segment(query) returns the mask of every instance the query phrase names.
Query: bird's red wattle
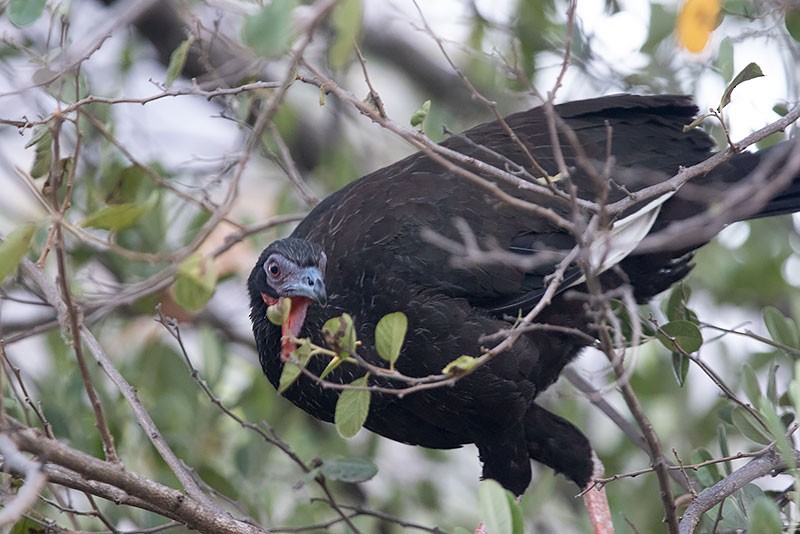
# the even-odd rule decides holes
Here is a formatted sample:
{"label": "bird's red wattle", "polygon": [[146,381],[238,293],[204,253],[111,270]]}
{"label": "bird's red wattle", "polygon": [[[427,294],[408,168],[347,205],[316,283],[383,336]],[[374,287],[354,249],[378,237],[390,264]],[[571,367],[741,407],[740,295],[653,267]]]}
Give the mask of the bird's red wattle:
{"label": "bird's red wattle", "polygon": [[[292,352],[297,348],[290,338],[297,338],[300,334],[306,315],[307,310],[311,300],[305,297],[293,297],[289,298],[290,304],[290,311],[288,316],[282,325],[281,352],[281,361],[286,363]],[[262,292],[261,295],[265,303],[269,306],[276,304],[279,300]]]}

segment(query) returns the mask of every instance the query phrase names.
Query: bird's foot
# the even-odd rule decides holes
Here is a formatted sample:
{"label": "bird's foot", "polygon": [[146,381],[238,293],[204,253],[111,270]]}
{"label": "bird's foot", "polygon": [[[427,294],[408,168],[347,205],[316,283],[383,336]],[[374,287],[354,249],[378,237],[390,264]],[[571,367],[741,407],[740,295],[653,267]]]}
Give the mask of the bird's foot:
{"label": "bird's foot", "polygon": [[591,480],[584,489],[583,496],[584,503],[594,530],[594,534],[613,534],[615,532],[604,486],[597,485],[592,481],[604,477],[604,467],[602,463],[592,450],[592,458],[594,466]]}

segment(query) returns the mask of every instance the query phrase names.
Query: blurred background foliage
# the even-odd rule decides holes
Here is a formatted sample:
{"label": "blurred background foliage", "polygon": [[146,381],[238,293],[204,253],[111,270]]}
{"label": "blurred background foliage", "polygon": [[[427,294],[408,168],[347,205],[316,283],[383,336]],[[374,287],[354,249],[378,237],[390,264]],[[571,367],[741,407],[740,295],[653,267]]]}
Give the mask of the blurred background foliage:
{"label": "blurred background foliage", "polygon": [[[258,231],[257,225],[278,214],[303,214],[316,199],[411,152],[407,143],[361,118],[356,111],[293,76],[289,48],[303,41],[319,4],[293,0],[253,1],[12,0],[2,3],[0,54],[0,236],[31,223],[36,227],[25,254],[56,280],[51,220],[63,205],[68,284],[87,322],[180,458],[238,512],[275,532],[325,524],[337,518],[287,454],[236,423],[202,392],[173,336],[157,321],[156,306],[179,322],[188,357],[215,395],[235,414],[274,433],[305,461],[343,457],[370,458],[379,466],[378,476],[363,484],[332,483],[336,501],[429,527],[473,529],[481,517],[476,504],[480,469],[475,448],[446,452],[408,448],[363,431],[350,442],[278,397],[260,373],[249,329],[245,279],[261,248],[288,233],[295,217]],[[357,42],[389,116],[404,125],[426,99],[432,103],[423,128],[434,140],[492,117],[488,109],[472,95],[448,60],[505,114],[538,104],[529,87],[551,92],[569,41],[572,59],[556,101],[623,92],[693,94],[702,110],[716,106],[728,82],[751,60],[759,64],[766,76],[740,85],[724,115],[733,140],[767,124],[798,101],[800,6],[784,1],[724,1],[707,45],[697,54],[685,50],[674,37],[680,1],[579,0],[572,35],[568,36],[567,2],[561,0],[447,1],[414,4],[409,0],[341,0],[331,16],[323,19],[303,53],[306,60],[361,98],[368,91],[351,43]],[[102,447],[72,349],[39,288],[21,275],[10,275],[0,287],[0,345],[3,351],[3,410],[38,427],[37,407],[60,441],[102,458]],[[702,323],[774,338],[760,317],[765,305],[779,309],[796,333],[800,310],[800,217],[735,224],[700,252],[687,285],[693,289],[689,304]],[[730,403],[696,366],[690,365],[683,386],[675,379],[669,350],[652,341],[641,349],[631,381],[668,454],[693,463],[704,448],[713,456],[760,449],[733,422]],[[743,363],[752,367],[767,398],[780,414],[794,413],[787,396],[798,353],[706,327],[700,356],[742,397]],[[586,431],[611,475],[648,467],[649,459],[575,389],[563,380],[547,394],[550,407]],[[175,487],[180,487],[136,423],[126,402],[98,367],[91,372],[126,469]],[[528,532],[581,532],[589,527],[572,485],[537,465],[534,482],[520,503]],[[607,488],[619,531],[658,532],[663,514],[654,474],[613,481]],[[35,524],[87,530],[107,529],[93,514],[77,515],[71,525],[47,495],[28,515]],[[123,531],[140,531],[168,523],[156,514],[97,501],[108,522]],[[578,371],[600,386],[612,383],[603,355],[588,352],[576,364]],[[746,527],[750,500],[761,491],[751,487],[724,510],[725,527]],[[375,515],[361,515],[355,521],[364,532],[400,532],[411,528]],[[267,108],[275,113],[255,145],[247,143],[254,119]],[[90,510],[84,496],[52,490],[66,509]],[[783,490],[792,485],[792,476],[758,482],[766,490]],[[314,197],[301,195],[287,176],[296,170]],[[642,316],[665,317],[661,303],[656,301]],[[766,394],[770,367],[777,364],[774,392]],[[706,125],[723,145],[726,137],[717,122]],[[70,178],[59,184],[49,182],[57,166]],[[606,399],[626,414],[612,387]],[[51,134],[60,116],[58,153]],[[788,506],[782,519],[788,524],[798,515]],[[275,87],[245,85],[276,81]],[[290,80],[284,95],[276,87]],[[337,522],[330,531],[348,531]]]}

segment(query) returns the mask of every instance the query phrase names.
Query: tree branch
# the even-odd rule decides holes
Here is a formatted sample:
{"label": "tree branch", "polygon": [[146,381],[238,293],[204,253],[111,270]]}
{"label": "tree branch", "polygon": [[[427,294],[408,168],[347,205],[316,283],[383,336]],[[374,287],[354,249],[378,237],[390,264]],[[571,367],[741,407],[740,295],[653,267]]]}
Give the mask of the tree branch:
{"label": "tree branch", "polygon": [[8,416],[4,416],[4,433],[19,449],[39,456],[47,465],[45,471],[52,481],[122,504],[126,504],[152,511],[180,522],[189,528],[210,534],[265,534],[265,530],[253,524],[232,517],[215,506],[210,507],[177,490],[163,485],[127,470],[121,466],[104,461],[71,448],[55,440],[47,438],[37,431],[26,427]]}
{"label": "tree branch", "polygon": [[[786,468],[785,463],[774,445],[767,448],[763,453],[712,486],[704,490],[688,507],[684,513],[680,523],[679,534],[692,534],[702,518],[704,513],[754,480]],[[800,452],[795,451],[795,462],[800,461]]]}

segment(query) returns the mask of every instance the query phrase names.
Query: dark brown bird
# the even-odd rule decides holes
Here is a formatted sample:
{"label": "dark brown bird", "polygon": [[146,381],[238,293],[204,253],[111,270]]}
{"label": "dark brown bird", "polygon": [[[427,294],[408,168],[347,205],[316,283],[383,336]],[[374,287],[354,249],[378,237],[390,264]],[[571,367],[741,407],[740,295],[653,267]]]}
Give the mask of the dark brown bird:
{"label": "dark brown bird", "polygon": [[[357,180],[325,199],[300,223],[290,237],[272,243],[262,253],[248,280],[253,328],[262,367],[272,385],[277,387],[285,354],[292,350],[281,329],[266,320],[267,305],[281,297],[292,297],[292,313],[283,330],[323,346],[322,323],[347,311],[355,319],[360,355],[376,365],[382,365],[375,351],[374,330],[380,317],[399,310],[408,315],[409,331],[396,367],[404,374],[419,377],[440,373],[447,364],[463,354],[480,355],[483,336],[508,328],[519,313],[526,313],[539,302],[550,274],[577,243],[571,232],[538,213],[504,202],[490,190],[445,169],[423,153],[418,153]],[[374,394],[365,427],[381,435],[404,443],[445,450],[473,442],[478,447],[485,477],[494,479],[519,496],[531,480],[531,459],[544,463],[585,489],[593,476],[592,450],[586,437],[571,423],[537,405],[535,400],[591,340],[564,332],[538,330],[522,335],[512,347],[453,386],[427,390],[404,396]],[[507,123],[561,192],[571,183],[581,199],[611,203],[673,176],[679,169],[699,163],[710,157],[714,142],[700,130],[682,131],[698,111],[688,97],[619,95],[557,105],[555,111],[577,137],[583,159],[563,134],[560,147],[570,172],[567,180],[559,175],[545,113],[540,107],[506,117]],[[609,234],[618,236],[603,249],[600,280],[607,289],[629,282],[638,301],[643,303],[685,276],[691,268],[691,252],[712,236],[686,239],[685,245],[641,254],[636,247],[644,237],[708,209],[726,189],[747,177],[765,157],[762,152],[740,154],[691,182],[692,194],[676,193],[640,202],[618,215]],[[545,178],[497,122],[488,122],[443,142],[443,146],[502,168],[524,167],[541,184]],[[480,244],[525,256],[549,252],[533,269],[498,262],[453,267],[449,253],[422,236],[430,231],[461,242],[460,226],[467,226]],[[571,291],[585,291],[579,267],[571,266],[556,295],[535,321],[575,329],[595,337],[581,299],[563,298]],[[338,393],[302,376],[283,395],[314,417],[332,422]],[[572,202],[547,192],[518,188],[486,175],[500,190],[574,220]],[[794,212],[800,209],[800,177],[754,212],[732,215],[737,220]],[[341,365],[327,380],[349,382],[364,373],[357,365]],[[592,178],[586,163],[600,174],[610,164],[611,187]],[[327,364],[313,359],[309,370],[318,375]],[[370,384],[401,387],[386,380],[370,376]],[[770,152],[788,151],[788,143]]]}

